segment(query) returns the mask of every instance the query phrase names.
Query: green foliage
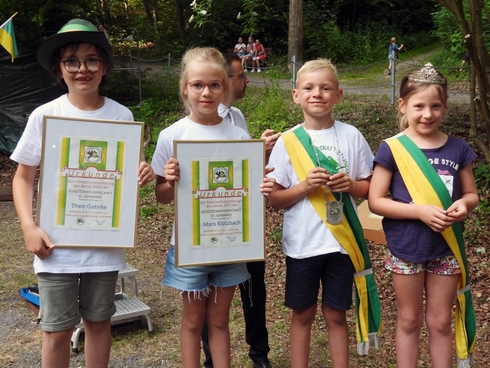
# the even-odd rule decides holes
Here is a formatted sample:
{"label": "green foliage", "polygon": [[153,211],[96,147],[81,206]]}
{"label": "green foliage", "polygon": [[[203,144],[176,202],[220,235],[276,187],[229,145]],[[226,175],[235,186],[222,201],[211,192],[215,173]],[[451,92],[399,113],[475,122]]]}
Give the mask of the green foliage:
{"label": "green foliage", "polygon": [[[447,46],[448,50],[446,55],[447,61],[457,60],[460,65],[462,56],[466,50],[464,43],[464,39],[459,21],[455,17],[448,9],[442,6],[437,6],[436,11],[431,14],[434,22],[434,27],[431,33],[442,43]],[[490,20],[486,18],[486,22],[482,24],[484,30],[482,36],[486,45],[490,45]],[[469,15],[469,9],[467,1],[462,2],[467,17],[467,21],[470,22]],[[490,0],[485,0],[486,8],[490,7]]]}
{"label": "green foliage", "polygon": [[112,70],[107,76],[108,82],[106,85],[100,88],[100,93],[113,99],[124,105],[133,105],[139,103],[138,73],[128,69]]}
{"label": "green foliage", "polygon": [[480,200],[479,206],[473,211],[472,217],[474,217],[470,226],[465,227],[465,238],[469,244],[475,245],[478,244],[484,244],[484,247],[481,247],[476,250],[477,253],[485,253],[490,250],[488,240],[488,232],[487,230],[490,219],[490,165],[486,163],[473,167],[473,172],[478,191],[478,193]]}
{"label": "green foliage", "polygon": [[211,10],[212,0],[200,0],[199,2],[196,0],[192,0],[194,1],[190,4],[191,10],[192,8],[193,13],[189,19],[189,23],[195,22],[197,27],[201,27],[209,21],[212,9]]}
{"label": "green foliage", "polygon": [[282,230],[282,226],[278,226],[276,227],[270,231],[269,238],[274,244],[279,245],[281,244],[282,240],[283,233]]}
{"label": "green foliage", "polygon": [[461,72],[459,71],[461,63],[462,57],[462,53],[458,54],[454,52],[450,49],[446,47],[440,51],[432,58],[431,62],[445,77],[456,80],[464,80],[467,78],[469,70],[466,64],[466,68]]}
{"label": "green foliage", "polygon": [[[300,109],[296,107],[292,102],[291,91],[282,89],[277,85],[272,84],[264,88],[252,87],[248,87],[247,98],[236,102],[236,106],[242,110],[247,119],[250,134],[255,138],[259,138],[263,131],[267,129],[272,129],[276,131],[284,131],[303,119]],[[290,103],[285,103],[285,101],[290,101]]]}
{"label": "green foliage", "polygon": [[[259,15],[264,12],[265,8],[264,4],[253,0],[243,0],[243,11],[245,15],[244,17],[243,30],[243,34],[247,36],[259,35],[260,24],[260,20]],[[242,18],[241,13],[240,13],[239,18]]]}
{"label": "green foliage", "polygon": [[[39,35],[52,35],[70,18],[79,17],[94,21],[96,17],[103,22],[110,35],[116,54],[123,55],[138,48],[148,59],[170,55],[177,60],[189,46],[213,46],[223,51],[234,46],[239,36],[259,38],[266,47],[272,48],[277,56],[286,55],[288,46],[288,32],[289,2],[272,0],[244,0],[231,2],[212,0],[187,0],[144,3],[152,9],[145,9],[143,0],[137,0],[100,2],[91,0],[67,0],[61,3],[52,0],[41,2],[30,0],[0,0],[1,12],[6,20],[14,11],[20,11],[15,21],[18,42],[40,41]],[[303,0],[304,40],[305,59],[328,57],[338,63],[368,63],[385,57],[389,38],[394,35],[398,37],[409,34],[416,36],[418,32],[424,35],[411,44],[419,46],[421,41],[427,40],[427,31],[432,28],[432,18],[426,15],[434,12],[435,3],[422,0],[414,0],[408,10],[402,0],[353,2],[342,0]],[[126,39],[132,35],[132,41]]]}
{"label": "green foliage", "polygon": [[145,156],[147,161],[150,161],[153,156],[153,154],[160,131],[173,123],[182,117],[183,113],[179,111],[179,102],[172,97],[165,98],[167,99],[151,98],[145,99],[137,106],[131,107],[135,121],[143,121],[150,130],[150,141],[145,150]]}
{"label": "green foliage", "polygon": [[481,199],[480,201],[479,210],[487,212],[490,216],[490,203],[488,194],[490,189],[489,187],[490,181],[490,164],[480,164],[473,169],[476,184],[479,189],[479,195]]}
{"label": "green foliage", "polygon": [[142,93],[144,97],[148,97],[157,98],[162,100],[171,107],[179,103],[179,75],[175,68],[169,67],[160,70],[155,70],[158,74],[151,75],[148,73],[143,75],[142,84]]}
{"label": "green foliage", "polygon": [[[315,14],[311,9],[311,17],[305,20],[305,37],[304,60],[308,60],[320,57],[325,57],[330,59],[337,64],[359,64],[363,65],[385,59],[390,40],[394,35],[393,30],[388,27],[385,23],[366,22],[358,25],[355,31],[348,29],[343,29],[338,26],[337,16],[326,5],[322,5]],[[431,43],[435,40],[425,34],[418,33],[418,34],[409,35],[397,34],[398,39],[408,47],[420,47]]]}

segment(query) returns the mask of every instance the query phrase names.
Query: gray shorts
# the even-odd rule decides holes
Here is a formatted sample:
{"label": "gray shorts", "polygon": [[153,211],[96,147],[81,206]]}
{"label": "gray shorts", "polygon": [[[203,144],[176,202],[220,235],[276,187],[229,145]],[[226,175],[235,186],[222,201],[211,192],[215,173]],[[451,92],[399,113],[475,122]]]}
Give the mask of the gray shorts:
{"label": "gray shorts", "polygon": [[64,274],[42,273],[37,274],[40,298],[40,326],[43,331],[50,332],[64,331],[73,327],[80,323],[81,318],[94,322],[109,320],[116,311],[114,301],[116,284],[118,275],[117,271],[111,272],[72,274]]}

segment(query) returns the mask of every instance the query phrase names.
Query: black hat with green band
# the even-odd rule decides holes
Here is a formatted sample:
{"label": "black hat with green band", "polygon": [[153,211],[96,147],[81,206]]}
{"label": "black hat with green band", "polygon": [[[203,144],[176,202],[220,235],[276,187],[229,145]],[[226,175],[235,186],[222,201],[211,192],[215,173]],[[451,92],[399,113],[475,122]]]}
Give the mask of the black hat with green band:
{"label": "black hat with green band", "polygon": [[58,33],[48,38],[38,47],[37,54],[37,59],[43,68],[49,71],[52,65],[51,64],[54,52],[62,46],[74,43],[90,43],[99,46],[107,55],[113,63],[113,56],[111,50],[111,46],[106,36],[105,32],[99,31],[95,25],[83,19],[72,19],[62,27]]}

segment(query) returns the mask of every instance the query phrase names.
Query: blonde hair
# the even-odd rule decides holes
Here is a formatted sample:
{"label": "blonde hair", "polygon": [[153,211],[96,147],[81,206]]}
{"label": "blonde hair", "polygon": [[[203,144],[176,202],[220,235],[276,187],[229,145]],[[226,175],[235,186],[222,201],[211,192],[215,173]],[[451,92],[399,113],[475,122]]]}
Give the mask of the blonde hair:
{"label": "blonde hair", "polygon": [[197,47],[188,50],[183,57],[182,61],[180,81],[179,82],[179,93],[183,103],[186,108],[187,112],[190,112],[190,105],[187,97],[184,93],[186,87],[188,71],[192,68],[192,66],[198,63],[203,63],[208,64],[222,73],[222,81],[224,89],[224,100],[231,98],[231,88],[230,90],[228,75],[226,69],[227,64],[225,58],[217,49],[209,47]]}
{"label": "blonde hair", "polygon": [[390,41],[392,42],[390,43],[395,43],[396,42],[396,38],[394,37],[392,37]]}
{"label": "blonde hair", "polygon": [[336,68],[329,59],[320,58],[306,62],[298,71],[297,74],[297,81],[299,81],[302,74],[320,71],[328,71],[334,73],[336,83],[338,87],[339,82],[338,77],[338,73]]}
{"label": "blonde hair", "polygon": [[[447,110],[448,106],[448,90],[447,81],[442,74],[436,71],[439,77],[444,78],[445,82],[441,84],[440,82],[436,83],[432,83],[429,81],[418,81],[413,78],[420,71],[413,71],[402,78],[400,89],[399,98],[405,102],[407,102],[410,97],[419,92],[431,86],[435,86],[438,92],[440,98],[443,105]],[[398,113],[399,127],[401,131],[402,131],[408,128],[408,122],[406,114],[401,113],[400,109],[398,109]],[[442,79],[438,78],[438,82]]]}

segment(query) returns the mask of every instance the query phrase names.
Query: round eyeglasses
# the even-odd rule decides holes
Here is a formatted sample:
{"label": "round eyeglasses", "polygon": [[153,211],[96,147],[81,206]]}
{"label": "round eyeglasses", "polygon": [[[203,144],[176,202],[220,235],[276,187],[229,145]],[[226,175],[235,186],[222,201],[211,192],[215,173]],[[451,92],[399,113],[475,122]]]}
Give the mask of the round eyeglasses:
{"label": "round eyeglasses", "polygon": [[209,90],[214,93],[218,93],[222,91],[223,89],[223,84],[220,82],[216,82],[206,83],[199,81],[196,81],[192,82],[187,82],[191,90],[195,93],[200,93],[206,88],[204,87],[208,87]]}
{"label": "round eyeglasses", "polygon": [[70,73],[77,73],[80,69],[82,64],[84,64],[86,69],[90,72],[94,73],[98,71],[101,67],[103,60],[95,58],[89,58],[84,61],[82,61],[72,58],[61,61],[66,71]]}

